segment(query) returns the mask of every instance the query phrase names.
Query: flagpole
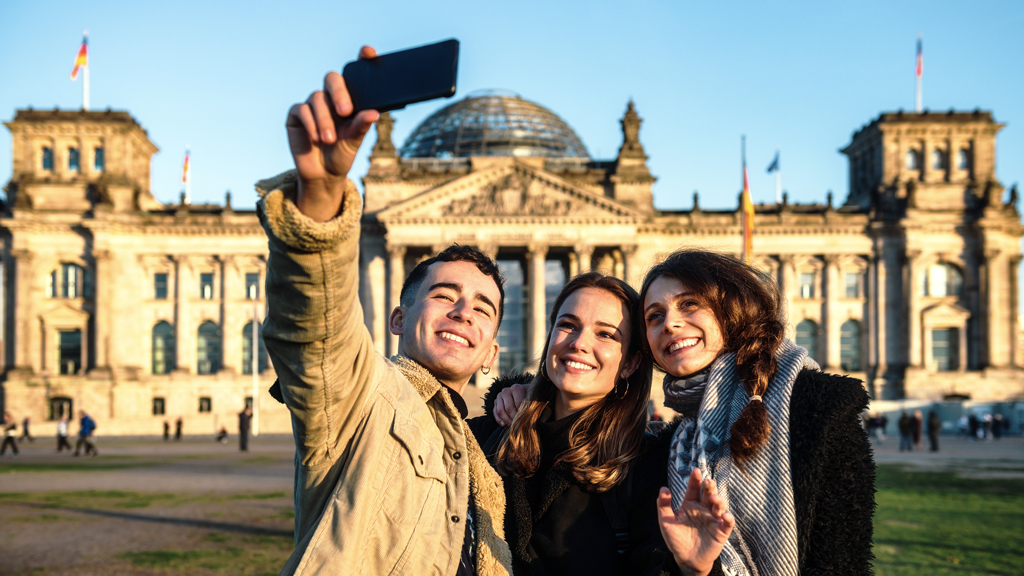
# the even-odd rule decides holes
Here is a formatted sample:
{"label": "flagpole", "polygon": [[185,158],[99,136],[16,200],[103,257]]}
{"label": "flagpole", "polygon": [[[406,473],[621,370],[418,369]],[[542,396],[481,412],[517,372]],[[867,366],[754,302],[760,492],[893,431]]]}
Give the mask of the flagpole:
{"label": "flagpole", "polygon": [[[90,108],[89,89],[90,91],[89,76],[89,71],[90,67],[87,54],[86,64],[83,67],[83,104],[82,109],[87,112]],[[83,30],[84,42],[87,42],[88,32],[87,30]]]}

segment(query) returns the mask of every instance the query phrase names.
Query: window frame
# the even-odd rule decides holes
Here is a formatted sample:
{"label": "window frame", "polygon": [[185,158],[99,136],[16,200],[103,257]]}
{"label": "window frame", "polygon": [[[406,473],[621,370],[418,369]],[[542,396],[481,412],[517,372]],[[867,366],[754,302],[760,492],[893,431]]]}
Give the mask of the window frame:
{"label": "window frame", "polygon": [[68,155],[67,168],[69,172],[81,172],[81,152],[79,148],[75,147],[70,147],[66,150]]}
{"label": "window frame", "polygon": [[[215,273],[211,272],[200,272],[199,277],[200,299],[205,300],[214,300]],[[207,294],[207,287],[209,291]]]}

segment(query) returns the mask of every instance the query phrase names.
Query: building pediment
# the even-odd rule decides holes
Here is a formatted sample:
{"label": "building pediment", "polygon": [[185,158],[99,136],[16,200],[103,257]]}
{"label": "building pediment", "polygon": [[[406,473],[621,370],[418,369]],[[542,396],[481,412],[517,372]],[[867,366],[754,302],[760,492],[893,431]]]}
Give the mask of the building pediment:
{"label": "building pediment", "polygon": [[48,309],[40,314],[40,318],[46,326],[55,327],[78,327],[87,323],[89,316],[87,312],[74,308],[72,305],[62,302]]}
{"label": "building pediment", "polygon": [[643,216],[633,208],[576,186],[541,169],[517,161],[506,165],[471,173],[402,201],[378,213],[377,217],[383,223],[463,220],[484,221],[528,218],[532,220],[539,218],[555,221],[615,221],[634,222]]}
{"label": "building pediment", "polygon": [[935,327],[941,327],[945,326],[954,327],[961,326],[969,319],[971,315],[970,311],[955,303],[947,302],[941,302],[926,308],[922,311],[922,317],[925,325]]}

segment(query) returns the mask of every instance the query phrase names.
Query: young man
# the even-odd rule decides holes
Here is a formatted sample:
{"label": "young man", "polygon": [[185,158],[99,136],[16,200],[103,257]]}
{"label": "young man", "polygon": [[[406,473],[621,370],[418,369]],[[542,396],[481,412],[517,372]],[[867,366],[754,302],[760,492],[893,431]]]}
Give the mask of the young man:
{"label": "young man", "polygon": [[[256,185],[262,197],[257,207],[270,244],[267,286],[269,308],[263,334],[279,379],[281,395],[292,414],[296,451],[295,510],[296,548],[281,574],[437,574],[457,576],[511,574],[509,549],[503,540],[504,495],[499,476],[491,469],[465,423],[465,403],[459,395],[475,371],[492,366],[498,351],[496,336],[503,305],[503,288],[495,263],[475,250],[455,246],[416,267],[404,284],[400,304],[389,317],[389,329],[400,337],[398,354],[390,361],[375,353],[358,300],[358,249],[361,213],[360,195],[347,175],[362,140],[379,115],[373,110],[355,114],[342,77],[333,71],[325,77],[324,88],[290,109],[286,126],[296,169]],[[372,59],[376,52],[364,46],[359,57]]]}

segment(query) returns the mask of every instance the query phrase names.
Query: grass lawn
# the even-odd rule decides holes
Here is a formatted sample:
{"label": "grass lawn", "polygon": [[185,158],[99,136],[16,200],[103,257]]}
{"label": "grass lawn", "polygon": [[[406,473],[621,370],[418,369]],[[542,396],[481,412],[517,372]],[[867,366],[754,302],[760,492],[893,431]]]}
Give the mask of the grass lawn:
{"label": "grass lawn", "polygon": [[915,575],[1024,575],[1024,482],[1018,479],[964,479],[951,472],[927,472],[905,469],[899,466],[880,466],[878,472],[877,509],[874,530],[875,571],[878,576]]}

